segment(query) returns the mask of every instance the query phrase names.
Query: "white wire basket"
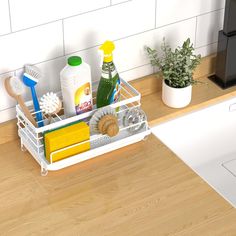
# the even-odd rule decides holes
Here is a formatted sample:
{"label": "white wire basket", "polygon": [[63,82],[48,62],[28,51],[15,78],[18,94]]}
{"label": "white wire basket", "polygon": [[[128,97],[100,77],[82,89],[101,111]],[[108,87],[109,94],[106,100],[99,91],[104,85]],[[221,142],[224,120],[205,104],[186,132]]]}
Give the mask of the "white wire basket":
{"label": "white wire basket", "polygon": [[[140,102],[141,94],[127,82],[121,79],[121,98],[119,102],[109,105],[113,108],[119,108],[117,112],[119,127],[119,133],[114,137],[110,137],[106,135],[90,133],[90,139],[55,151],[50,154],[50,162],[45,158],[44,147],[44,139],[43,134],[47,131],[56,129],[80,120],[86,121],[88,124],[90,119],[97,109],[94,106],[92,111],[88,112],[69,118],[65,118],[64,114],[53,114],[50,124],[49,119],[43,112],[44,126],[42,127],[36,128],[27,118],[18,104],[16,107],[18,132],[21,142],[21,147],[22,151],[28,150],[33,157],[39,164],[41,167],[41,175],[45,176],[48,172],[58,170],[70,166],[106,153],[145,139],[151,132],[146,119],[136,124],[125,126],[123,120],[128,111],[133,108],[138,108],[141,106]],[[76,146],[83,145],[88,142],[90,143],[90,148],[89,150],[58,161],[53,162],[53,155],[66,149],[73,148]],[[36,113],[34,111],[32,100],[25,103],[35,118]],[[97,90],[98,82],[94,82],[93,85],[93,99],[95,104],[95,91]],[[139,127],[135,133],[136,127]],[[58,96],[62,96],[59,92]]]}

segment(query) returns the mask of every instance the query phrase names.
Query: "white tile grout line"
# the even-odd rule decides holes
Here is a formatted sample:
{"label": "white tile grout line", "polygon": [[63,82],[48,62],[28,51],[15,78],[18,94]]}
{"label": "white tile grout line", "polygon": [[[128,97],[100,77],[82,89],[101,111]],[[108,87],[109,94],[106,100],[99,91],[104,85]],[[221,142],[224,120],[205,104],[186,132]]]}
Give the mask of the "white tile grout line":
{"label": "white tile grout line", "polygon": [[154,27],[156,28],[157,14],[157,0],[155,0],[155,20]]}
{"label": "white tile grout line", "polygon": [[133,1],[134,0],[127,0],[122,2],[116,3],[114,3],[113,5],[112,0],[110,0],[111,2],[111,6],[114,6],[122,4]]}
{"label": "white tile grout line", "polygon": [[206,47],[211,46],[218,43],[218,41],[216,41],[211,43],[198,47],[194,48],[196,49],[200,49]]}
{"label": "white tile grout line", "polygon": [[65,57],[65,40],[64,27],[64,21],[62,18],[62,34],[63,40],[62,38],[63,42],[63,54]]}
{"label": "white tile grout line", "polygon": [[196,17],[195,31],[194,45],[194,48],[196,48],[197,40],[197,31],[198,21],[198,17]]}
{"label": "white tile grout line", "polygon": [[131,71],[135,69],[137,69],[148,65],[152,65],[149,63],[147,63],[145,64],[131,68],[123,71],[118,72],[121,73],[123,73]]}
{"label": "white tile grout line", "polygon": [[[12,106],[12,107],[2,109],[1,111],[0,109],[0,113],[14,108],[17,106]],[[1,123],[1,122],[0,121],[0,123]]]}
{"label": "white tile grout line", "polygon": [[206,12],[195,16],[197,17],[209,14],[215,12],[220,11],[226,8],[219,8],[221,9],[217,9],[212,11]]}
{"label": "white tile grout line", "polygon": [[8,4],[9,18],[10,30],[12,33],[12,26],[11,13],[10,0],[8,0]]}

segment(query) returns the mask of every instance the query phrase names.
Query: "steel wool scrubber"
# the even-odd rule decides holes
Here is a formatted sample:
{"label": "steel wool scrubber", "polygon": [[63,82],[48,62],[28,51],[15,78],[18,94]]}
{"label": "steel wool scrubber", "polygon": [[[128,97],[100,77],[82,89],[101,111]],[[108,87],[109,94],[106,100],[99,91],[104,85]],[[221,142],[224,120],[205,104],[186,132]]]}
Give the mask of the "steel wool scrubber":
{"label": "steel wool scrubber", "polygon": [[127,129],[130,133],[134,133],[133,134],[138,132],[145,126],[145,122],[147,119],[145,112],[140,108],[133,107],[133,108],[128,109],[124,117],[123,118],[123,125],[126,127],[130,127]]}

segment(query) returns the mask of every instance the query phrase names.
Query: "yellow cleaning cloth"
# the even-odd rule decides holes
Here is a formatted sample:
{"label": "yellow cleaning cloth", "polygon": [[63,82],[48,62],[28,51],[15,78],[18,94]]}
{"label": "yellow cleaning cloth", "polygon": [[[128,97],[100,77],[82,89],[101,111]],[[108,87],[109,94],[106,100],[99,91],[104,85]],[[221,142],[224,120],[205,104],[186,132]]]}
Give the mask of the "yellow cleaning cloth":
{"label": "yellow cleaning cloth", "polygon": [[[46,158],[50,163],[50,154],[55,151],[84,141],[89,140],[90,136],[89,130],[89,126],[84,122],[80,122],[78,123],[74,123],[56,130],[50,131],[44,134],[45,150],[45,154]],[[86,143],[61,151],[52,155],[52,162],[58,161],[60,160],[74,155],[85,151],[90,149],[90,142],[86,142]]]}

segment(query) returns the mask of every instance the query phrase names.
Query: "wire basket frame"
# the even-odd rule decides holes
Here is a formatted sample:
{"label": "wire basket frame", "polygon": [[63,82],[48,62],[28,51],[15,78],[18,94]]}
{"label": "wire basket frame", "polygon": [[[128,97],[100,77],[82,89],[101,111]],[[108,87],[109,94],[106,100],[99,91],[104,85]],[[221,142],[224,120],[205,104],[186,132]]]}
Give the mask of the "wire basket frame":
{"label": "wire basket frame", "polygon": [[[141,94],[127,82],[121,79],[121,98],[119,102],[109,105],[111,108],[119,108],[117,114],[120,132],[117,136],[111,138],[106,135],[90,133],[90,139],[86,141],[71,145],[67,147],[55,151],[50,154],[50,161],[46,161],[44,150],[44,140],[43,136],[44,132],[62,127],[71,123],[82,120],[88,123],[93,114],[97,111],[96,107],[94,106],[92,111],[68,118],[67,119],[63,113],[63,107],[61,113],[52,115],[51,123],[49,123],[49,117],[41,111],[43,115],[44,126],[39,128],[35,127],[25,116],[19,105],[16,105],[18,133],[21,139],[21,144],[22,150],[28,150],[34,158],[41,166],[41,174],[46,175],[48,170],[57,170],[80,162],[127,145],[141,140],[150,133],[147,121],[143,121],[137,124],[125,127],[123,124],[123,120],[126,113],[132,108],[137,108],[141,106],[140,102]],[[82,145],[89,142],[90,144],[90,150],[75,155],[59,161],[53,162],[53,155],[61,151],[72,148],[76,146]],[[34,117],[37,115],[34,110],[32,101],[28,101],[26,105]],[[95,105],[96,99],[95,92],[99,82],[93,82],[93,100]],[[132,128],[140,126],[141,128],[135,133],[131,132]],[[61,97],[60,91],[57,96]]]}

